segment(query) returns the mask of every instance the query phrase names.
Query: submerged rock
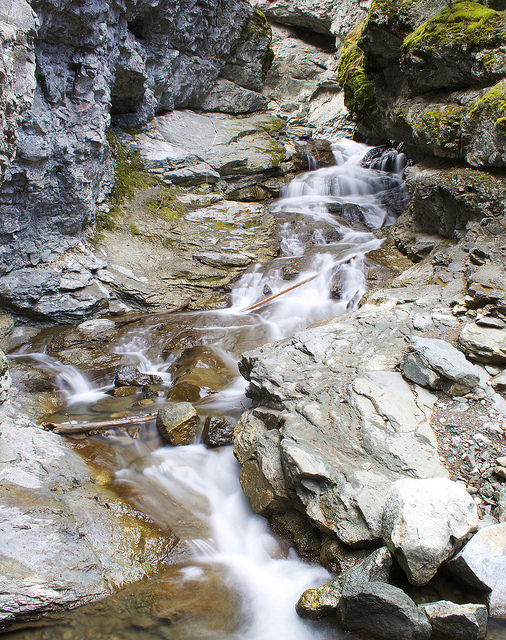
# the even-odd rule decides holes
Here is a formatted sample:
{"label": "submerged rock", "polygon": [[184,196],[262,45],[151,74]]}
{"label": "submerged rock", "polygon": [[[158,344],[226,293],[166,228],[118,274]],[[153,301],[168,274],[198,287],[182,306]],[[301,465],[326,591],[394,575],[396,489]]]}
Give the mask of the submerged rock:
{"label": "submerged rock", "polygon": [[475,589],[489,591],[488,598],[490,615],[498,615],[506,613],[506,582],[504,578],[506,574],[506,522],[481,529],[471,539],[459,553],[447,565],[448,569],[454,577],[464,584]]}
{"label": "submerged rock", "polygon": [[162,438],[174,446],[185,445],[193,443],[197,434],[199,425],[199,420],[197,412],[191,403],[185,402],[174,402],[165,406],[158,411],[156,423],[157,428]]}
{"label": "submerged rock", "polygon": [[463,486],[444,478],[435,478],[419,480],[407,478],[395,482],[386,499],[382,523],[382,532],[385,543],[404,570],[410,582],[416,585],[426,585],[436,573],[440,565],[451,556],[468,535],[478,529],[478,517],[476,505]]}
{"label": "submerged rock", "polygon": [[483,640],[486,634],[488,614],[486,606],[479,604],[457,604],[447,601],[439,601],[434,603],[423,604],[419,607],[427,614],[435,637],[444,640]]}

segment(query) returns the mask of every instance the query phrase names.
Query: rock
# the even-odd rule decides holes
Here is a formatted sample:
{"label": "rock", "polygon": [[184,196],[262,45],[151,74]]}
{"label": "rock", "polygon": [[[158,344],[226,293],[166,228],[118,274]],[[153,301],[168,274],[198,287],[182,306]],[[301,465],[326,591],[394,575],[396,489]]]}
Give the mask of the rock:
{"label": "rock", "polygon": [[63,438],[41,429],[6,403],[0,407],[1,441],[0,531],[2,538],[2,554],[0,558],[0,621],[4,624],[78,606],[111,594],[111,585],[119,588],[162,570],[163,558],[171,552],[176,540],[148,524],[142,516],[113,492],[101,485],[103,481],[95,477],[78,453],[68,446]]}
{"label": "rock", "polygon": [[289,540],[296,548],[301,557],[317,559],[320,553],[321,539],[321,533],[313,527],[310,524],[304,516],[296,511],[290,511],[285,513],[273,515],[270,519],[270,524],[276,532]]}
{"label": "rock", "polygon": [[202,440],[207,446],[212,448],[216,447],[227,446],[233,444],[234,425],[231,421],[224,417],[218,416],[208,416],[205,421],[202,436]]}
{"label": "rock", "polygon": [[191,444],[195,440],[199,425],[199,420],[197,412],[191,403],[185,402],[173,402],[161,408],[158,412],[156,423],[157,428],[162,438],[174,446]]}
{"label": "rock", "polygon": [[506,523],[506,487],[504,487],[499,491],[498,504],[498,512],[497,516],[500,523]]}
{"label": "rock", "polygon": [[18,128],[20,124],[22,114],[31,106],[36,82],[35,75],[34,39],[36,35],[37,27],[34,13],[29,4],[24,0],[7,0],[0,9],[0,48],[1,52],[0,63],[0,86],[1,90],[0,109],[0,185],[3,181],[7,170],[15,154],[18,137]]}
{"label": "rock", "polygon": [[372,583],[388,582],[393,559],[387,548],[383,547],[369,555],[362,561],[355,566],[345,571],[335,579],[324,585],[315,589],[308,589],[301,596],[296,607],[298,614],[302,617],[317,619],[333,615],[338,611],[342,594],[351,592]]}
{"label": "rock", "polygon": [[440,601],[433,603],[423,604],[419,606],[428,616],[435,637],[450,640],[484,640],[487,628],[488,613],[485,605],[477,604],[457,604],[447,601]]}
{"label": "rock", "polygon": [[431,635],[431,627],[427,617],[405,593],[398,588],[382,582],[370,582],[354,588],[344,589],[339,602],[337,613],[338,619],[344,628],[354,631],[369,633],[374,637],[389,640],[400,637],[404,640],[428,640]]}
{"label": "rock", "polygon": [[[423,477],[446,475],[437,455],[434,436],[428,422],[435,398],[419,386],[416,395],[395,368],[399,355],[406,347],[402,333],[407,317],[400,308],[386,305],[365,307],[343,319],[334,320],[324,326],[306,330],[289,339],[244,354],[240,363],[240,371],[250,382],[247,393],[253,400],[253,408],[244,413],[237,425],[235,435],[235,451],[241,464],[248,466],[247,483],[242,482],[245,493],[256,509],[263,508],[258,502],[257,488],[273,485],[273,478],[262,476],[260,453],[266,441],[273,457],[276,445],[276,493],[279,497],[290,496],[318,529],[336,535],[345,545],[362,546],[381,539],[381,519],[385,497],[392,483],[408,474]],[[272,413],[274,408],[278,416],[273,428],[262,424]],[[280,435],[275,440],[272,432]]]}
{"label": "rock", "polygon": [[80,323],[77,328],[79,332],[87,336],[92,338],[98,335],[111,330],[115,328],[116,325],[114,321],[109,320],[105,319],[98,319],[94,320],[90,320]]}
{"label": "rock", "polygon": [[490,615],[500,615],[506,613],[506,584],[504,578],[506,570],[506,523],[503,523],[485,528],[476,533],[458,554],[447,563],[448,569],[457,580],[472,588],[491,592],[488,595],[489,611]]}
{"label": "rock", "polygon": [[[62,7],[54,0],[42,0],[35,4],[39,26],[32,53],[35,25],[31,9],[23,0],[10,0],[1,15],[5,56],[1,61],[6,73],[5,96],[12,106],[12,115],[2,122],[10,138],[8,156],[14,153],[16,126],[23,111],[23,120],[17,131],[18,139],[16,159],[11,164],[0,195],[2,250],[0,257],[0,275],[11,274],[11,281],[23,282],[33,302],[39,300],[37,288],[40,276],[31,269],[50,264],[54,267],[63,254],[89,236],[95,223],[96,203],[105,201],[114,181],[114,168],[106,131],[111,119],[132,125],[144,124],[157,113],[180,108],[200,108],[223,71],[235,84],[259,90],[270,62],[270,30],[260,13],[241,0],[226,0],[218,5],[208,2],[194,6],[180,0],[162,0],[158,2],[130,0],[123,4],[93,2]],[[17,301],[16,288],[0,282],[1,295],[10,302]],[[32,107],[28,110],[35,81],[35,55],[37,59],[37,84]],[[54,300],[48,300],[42,311],[51,317]],[[74,301],[69,294],[67,321]],[[1,167],[2,174],[6,169],[7,155]],[[12,273],[23,270],[17,277]]]}
{"label": "rock", "polygon": [[384,541],[405,572],[410,582],[416,585],[426,585],[436,573],[440,565],[452,555],[469,534],[477,530],[478,518],[476,505],[463,486],[444,478],[437,478],[418,480],[408,478],[395,482],[386,499],[382,523],[382,532]]}
{"label": "rock", "polygon": [[130,366],[123,366],[116,371],[114,382],[116,387],[136,387],[162,383],[162,378],[155,374],[151,374],[140,372],[137,368]]}
{"label": "rock", "polygon": [[414,337],[410,339],[409,351],[399,365],[404,377],[417,384],[435,389],[443,390],[450,395],[463,395],[473,391],[480,383],[480,377],[476,367],[466,360],[465,356],[453,346],[443,340]]}
{"label": "rock", "polygon": [[469,323],[464,326],[459,336],[459,343],[463,351],[472,358],[480,362],[501,364],[506,363],[506,331],[487,327],[482,327],[474,323]]}
{"label": "rock", "polygon": [[268,102],[267,98],[260,94],[240,86],[228,80],[220,79],[206,96],[201,105],[202,111],[220,112],[232,114],[250,113],[256,111],[265,110]]}
{"label": "rock", "polygon": [[8,362],[7,358],[4,353],[0,350],[0,405],[6,401],[8,397],[9,391],[11,385],[11,381],[8,369]]}

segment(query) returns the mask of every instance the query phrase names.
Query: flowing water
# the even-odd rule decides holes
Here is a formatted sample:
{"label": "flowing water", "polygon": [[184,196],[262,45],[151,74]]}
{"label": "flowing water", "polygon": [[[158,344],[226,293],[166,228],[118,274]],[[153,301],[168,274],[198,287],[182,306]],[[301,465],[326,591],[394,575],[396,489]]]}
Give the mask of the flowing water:
{"label": "flowing water", "polygon": [[[110,335],[98,345],[107,356],[93,356],[81,366],[89,372],[87,378],[76,365],[64,364],[44,350],[56,340],[50,330],[32,340],[30,353],[25,346],[14,354],[15,362],[30,363],[52,375],[62,397],[62,409],[52,420],[103,418],[151,412],[187,389],[197,389],[195,403],[201,416],[219,414],[235,420],[247,403],[244,381],[238,376],[236,362],[241,352],[269,341],[284,338],[305,327],[355,308],[366,288],[366,255],[382,245],[372,231],[392,221],[392,213],[384,204],[386,194],[401,190],[404,158],[395,153],[394,172],[363,168],[360,163],[369,147],[345,140],[334,145],[335,166],[313,170],[296,178],[272,208],[279,222],[280,255],[267,264],[257,265],[244,274],[233,289],[230,308],[218,311],[173,314],[167,321],[153,318]],[[152,423],[135,431],[107,432],[99,438],[76,440],[76,446],[87,458],[106,465],[114,477],[114,486],[159,526],[175,533],[181,541],[181,557],[153,585],[148,599],[145,585],[133,594],[131,587],[123,591],[137,613],[125,613],[125,606],[96,604],[69,614],[45,628],[18,632],[22,637],[59,638],[115,637],[241,640],[291,640],[351,638],[348,634],[300,620],[293,606],[304,589],[325,582],[329,576],[323,567],[305,562],[269,530],[266,520],[253,514],[239,487],[237,466],[230,447],[211,450],[198,443],[183,447],[162,447]],[[152,398],[110,396],[116,365],[135,365],[139,371],[157,376]],[[187,612],[183,625],[168,614],[152,614],[159,588]],[[248,313],[243,310],[292,286],[308,281]],[[141,625],[136,618],[150,598],[150,616]],[[103,450],[113,451],[113,461],[104,462]],[[64,347],[73,346],[71,332]],[[111,618],[111,608],[123,611]]]}

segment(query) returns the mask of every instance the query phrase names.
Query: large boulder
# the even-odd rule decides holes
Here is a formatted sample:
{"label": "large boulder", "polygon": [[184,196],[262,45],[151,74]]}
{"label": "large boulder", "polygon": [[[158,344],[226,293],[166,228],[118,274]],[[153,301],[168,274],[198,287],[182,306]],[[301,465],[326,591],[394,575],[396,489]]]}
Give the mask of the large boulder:
{"label": "large boulder", "polygon": [[[352,546],[364,546],[381,539],[381,519],[386,496],[393,482],[405,476],[424,478],[447,475],[438,458],[435,438],[428,423],[436,397],[421,387],[411,388],[395,369],[400,356],[406,350],[404,333],[412,331],[412,320],[402,307],[387,303],[377,306],[366,306],[348,317],[334,320],[326,325],[304,331],[289,339],[243,354],[239,369],[250,382],[248,392],[255,405],[241,417],[235,432],[235,452],[243,468],[241,479],[246,494],[256,509],[284,510],[287,496],[303,511],[315,526]],[[261,504],[257,501],[259,489],[265,498],[265,487],[269,487],[269,501]],[[269,452],[267,465],[265,451]]]}
{"label": "large boulder", "polygon": [[488,591],[489,611],[491,615],[498,615],[506,613],[506,582],[504,578],[506,571],[506,522],[480,529],[465,546],[447,565],[449,570],[455,578],[464,584],[475,589]]}
{"label": "large boulder", "polygon": [[410,582],[416,585],[426,585],[436,573],[440,565],[451,556],[468,535],[477,530],[478,518],[476,505],[463,486],[444,478],[436,478],[420,480],[407,478],[394,483],[387,497],[383,514],[382,529],[384,542],[404,570]]}

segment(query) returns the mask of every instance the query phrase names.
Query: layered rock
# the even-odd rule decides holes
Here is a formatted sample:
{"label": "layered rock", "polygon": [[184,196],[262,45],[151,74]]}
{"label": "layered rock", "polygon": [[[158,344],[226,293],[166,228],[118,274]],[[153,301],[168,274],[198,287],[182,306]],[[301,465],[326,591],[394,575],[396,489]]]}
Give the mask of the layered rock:
{"label": "layered rock", "polygon": [[[195,5],[187,0],[165,0],[161,3],[139,2],[92,2],[82,6],[67,3],[64,7],[52,0],[41,0],[32,3],[40,23],[35,49],[39,79],[35,90],[33,107],[25,114],[18,135],[17,157],[10,168],[0,196],[2,252],[0,256],[0,274],[4,275],[25,268],[20,278],[36,300],[39,296],[37,290],[44,275],[31,269],[51,262],[89,233],[95,218],[95,206],[111,189],[113,169],[105,133],[111,117],[125,116],[129,123],[144,123],[156,113],[184,107],[198,107],[204,103],[221,74],[234,87],[241,86],[254,92],[260,88],[270,60],[270,30],[263,17],[242,0],[226,0],[218,5],[208,1]],[[7,302],[12,302],[11,286],[1,281],[0,294]],[[26,72],[20,54],[16,79],[18,89]]]}
{"label": "layered rock", "polygon": [[35,16],[29,4],[24,0],[8,0],[0,9],[0,86],[1,90],[0,109],[0,185],[3,180],[8,167],[15,154],[18,139],[17,130],[23,113],[31,106],[35,87],[35,61],[33,49],[37,26]]}

